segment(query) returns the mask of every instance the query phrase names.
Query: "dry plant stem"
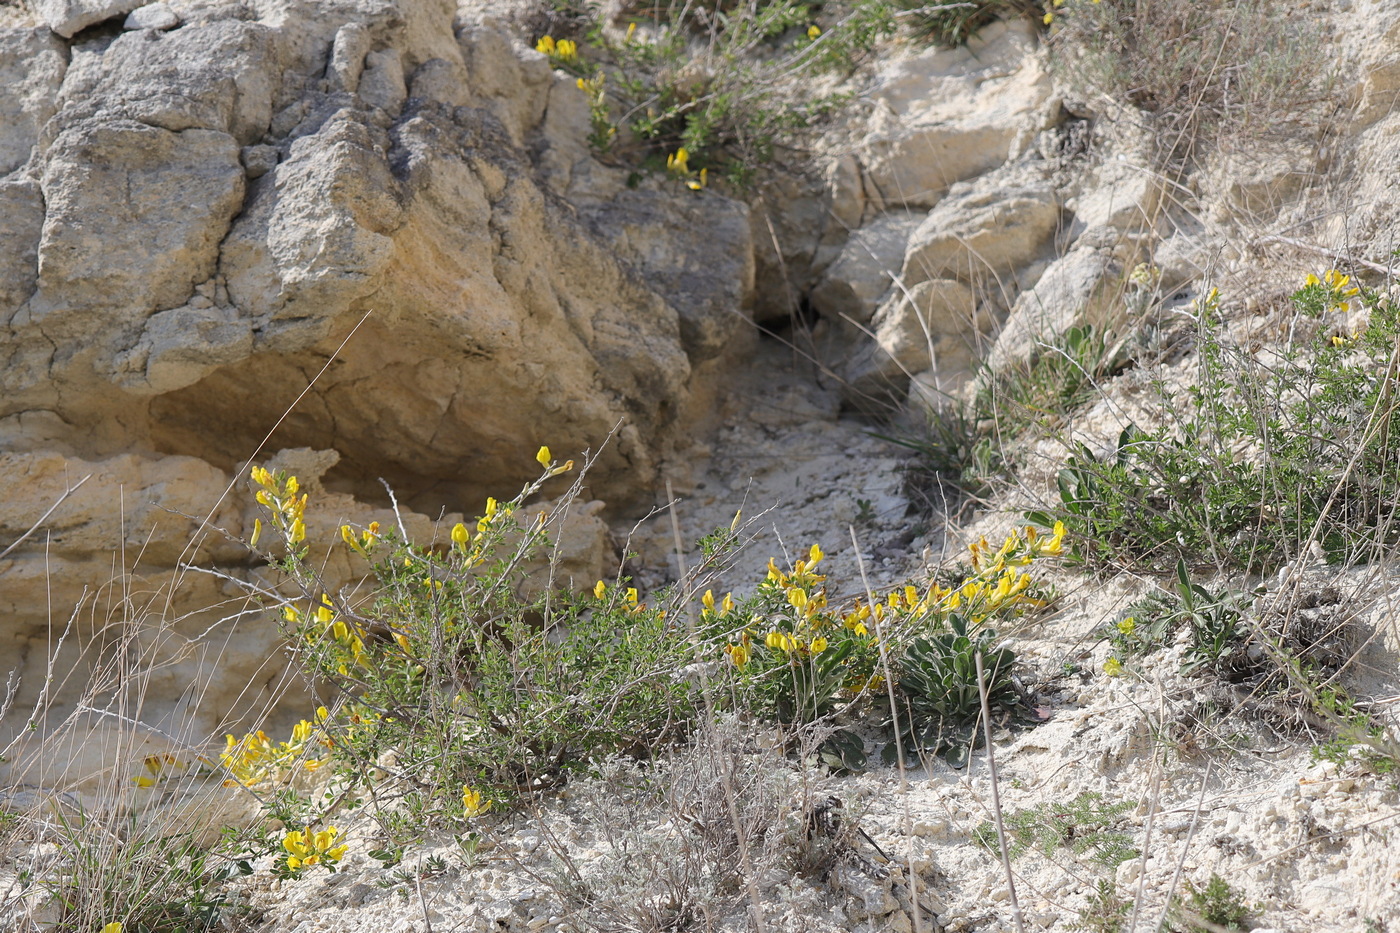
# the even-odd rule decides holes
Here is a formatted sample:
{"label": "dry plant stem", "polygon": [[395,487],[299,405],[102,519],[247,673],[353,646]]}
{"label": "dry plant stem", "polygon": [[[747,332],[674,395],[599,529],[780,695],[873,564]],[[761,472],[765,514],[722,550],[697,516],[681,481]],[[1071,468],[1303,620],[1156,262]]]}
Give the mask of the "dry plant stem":
{"label": "dry plant stem", "polygon": [[1165,929],[1171,904],[1180,881],[1184,866],[1204,802],[1206,788],[1215,762],[1209,761],[1205,772],[1202,778],[1197,802],[1193,811],[1192,818],[1174,874],[1168,889],[1164,909],[1155,928],[1159,932]]}
{"label": "dry plant stem", "polygon": [[1160,789],[1163,769],[1159,760],[1153,755],[1154,770],[1149,809],[1144,834],[1143,850],[1140,858],[1139,873],[1134,901],[1134,909],[1128,928],[1128,933],[1135,933],[1142,908],[1148,859],[1159,802]]}
{"label": "dry plant stem", "polygon": [[[371,314],[372,310],[366,312],[329,356],[322,367],[284,411],[250,455],[250,459],[255,458],[290,414],[338,358],[340,353]],[[223,492],[212,506],[184,549],[177,559],[176,564],[184,562],[186,558],[197,546],[205,529],[209,527],[215,513],[233,489],[244,477],[234,475]],[[173,598],[173,588],[169,598]]]}
{"label": "dry plant stem", "polygon": [[421,856],[420,858],[419,869],[415,874],[415,879],[418,898],[424,921],[426,933],[433,933],[433,929],[426,899],[423,893],[422,880],[423,873],[422,869]]}
{"label": "dry plant stem", "polygon": [[[738,844],[738,852],[746,883],[755,930],[759,933],[767,933],[760,894],[742,821],[738,811],[735,789],[731,772],[732,760],[728,754],[727,744],[716,729],[715,737],[719,744],[719,775],[724,791],[727,809]],[[684,551],[671,480],[666,478],[666,488],[679,574],[683,586],[687,576]],[[708,724],[714,723],[714,705],[708,676],[701,664],[699,676]],[[691,643],[698,653],[698,632],[693,609],[687,600],[687,617]]]}
{"label": "dry plant stem", "polygon": [[988,770],[991,783],[991,796],[993,815],[997,831],[1001,860],[1008,888],[1014,922],[1019,933],[1025,933],[1024,922],[1016,891],[999,799],[999,789],[993,747],[990,712],[981,654],[978,650],[974,655],[977,677],[983,727],[986,741]]}
{"label": "dry plant stem", "polygon": [[1357,258],[1341,250],[1328,248],[1285,236],[1271,235],[1255,239],[1252,245],[1264,245],[1275,244],[1284,245],[1333,259],[1344,259],[1349,263],[1391,277],[1400,277],[1400,269],[1395,268]]}
{"label": "dry plant stem", "polygon": [[67,498],[87,481],[93,474],[89,473],[59,496],[44,514],[37,519],[33,525],[8,546],[0,552],[0,559],[4,558],[43,525],[48,518]]}
{"label": "dry plant stem", "polygon": [[[900,779],[900,796],[903,803],[902,812],[902,831],[907,839],[913,839],[912,819],[909,807],[907,775],[898,718],[898,711],[888,657],[886,642],[879,617],[874,616],[875,636],[890,707],[896,746],[896,757]],[[907,862],[911,917],[914,933],[923,933],[923,924],[919,899],[918,880],[913,859],[913,849],[911,844],[907,856]],[[875,605],[875,599],[870,584],[854,526],[848,525],[856,560],[869,605]]]}

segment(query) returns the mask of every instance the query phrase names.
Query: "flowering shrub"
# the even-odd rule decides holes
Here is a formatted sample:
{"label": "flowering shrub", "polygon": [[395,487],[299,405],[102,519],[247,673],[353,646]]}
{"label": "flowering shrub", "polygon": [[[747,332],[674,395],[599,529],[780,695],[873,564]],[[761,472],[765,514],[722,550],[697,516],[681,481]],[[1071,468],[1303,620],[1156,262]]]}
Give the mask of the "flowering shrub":
{"label": "flowering shrub", "polygon": [[[710,168],[721,170],[732,183],[747,184],[759,165],[772,159],[775,146],[843,102],[839,96],[795,93],[798,81],[824,70],[847,68],[870,53],[877,38],[892,34],[897,28],[896,8],[887,0],[821,5],[792,0],[771,0],[742,16],[690,5],[660,8],[632,22],[621,39],[609,34],[596,14],[580,12],[581,41],[542,35],[535,49],[548,57],[554,67],[576,76],[579,89],[588,95],[592,125],[590,141],[597,152],[646,169],[663,170],[694,191],[706,187]],[[828,25],[825,29],[815,21],[820,11]]]}
{"label": "flowering shrub", "polygon": [[[946,634],[975,641],[960,649],[970,664],[975,650],[1007,663],[988,661],[989,668],[1003,679],[1009,677],[1011,656],[990,652],[986,627],[993,619],[1010,619],[1042,603],[1025,568],[1038,559],[1062,553],[1065,530],[1061,523],[1048,536],[1031,527],[1015,530],[995,552],[983,538],[970,547],[971,573],[950,587],[931,582],[926,588],[899,586],[871,604],[859,599],[839,609],[828,604],[824,575],[815,571],[825,555],[816,544],[786,572],[771,561],[755,595],[737,604],[730,593],[718,602],[708,590],[702,599],[702,617],[712,643],[717,643],[732,672],[739,703],[777,723],[796,728],[815,724],[853,708],[859,699],[879,693],[884,685],[880,657],[880,639],[894,658],[892,673],[908,698],[901,712],[907,728],[912,708],[921,709],[931,684],[921,663],[925,636],[937,639]],[[835,745],[826,746],[846,766],[858,764],[862,756],[854,752],[850,734],[838,732]],[[960,667],[954,674],[963,695],[977,696],[976,680]],[[959,727],[967,710],[965,701],[957,706]],[[933,711],[944,710],[933,700]]]}
{"label": "flowering shrub", "polygon": [[[1390,516],[1400,488],[1400,435],[1390,429],[1395,341],[1400,335],[1400,314],[1392,301],[1356,286],[1341,272],[1309,274],[1291,299],[1311,337],[1270,361],[1231,341],[1215,288],[1196,307],[1201,373],[1184,398],[1162,387],[1162,409],[1172,420],[1149,431],[1130,426],[1120,436],[1116,450],[1103,458],[1077,444],[1059,476],[1059,509],[1032,515],[1036,521],[1064,520],[1080,543],[1079,556],[1095,562],[1136,561],[1167,572],[1180,560],[1227,569],[1270,571],[1316,542],[1331,561],[1360,561],[1400,540]],[[1350,318],[1366,315],[1359,328]]]}
{"label": "flowering shrub", "polygon": [[355,600],[324,590],[302,547],[292,544],[308,504],[295,479],[254,468],[259,500],[289,550],[278,564],[302,595],[284,601],[279,616],[301,666],[318,690],[339,696],[334,715],[320,710],[315,723],[302,722],[289,742],[275,745],[260,731],[230,742],[224,762],[235,779],[248,783],[264,779],[297,762],[313,768],[321,763],[320,743],[343,781],[402,781],[422,811],[457,807],[465,819],[483,815],[492,804],[555,786],[597,754],[638,749],[684,736],[694,712],[688,686],[674,674],[690,659],[690,645],[673,630],[664,613],[641,602],[635,589],[601,583],[589,593],[547,592],[525,595],[528,561],[549,546],[546,514],[527,515],[524,503],[546,480],[573,470],[573,461],[557,463],[546,447],[536,456],[543,473],[509,502],[489,498],[479,519],[451,527],[446,546],[422,546],[377,525],[340,528],[342,546],[371,564],[373,591]]}
{"label": "flowering shrub", "polygon": [[226,747],[219,760],[231,778],[225,784],[239,783],[250,787],[281,776],[299,767],[312,772],[324,763],[325,757],[311,757],[314,745],[322,746],[316,753],[323,756],[329,754],[332,744],[320,728],[329,716],[328,710],[323,706],[316,711],[316,724],[304,719],[293,728],[290,740],[274,744],[264,731],[257,730],[236,740],[232,734],[226,735]]}
{"label": "flowering shrub", "polygon": [[285,854],[280,866],[282,874],[294,876],[319,864],[333,872],[349,848],[347,844],[335,845],[340,832],[337,827],[328,825],[324,830],[314,831],[309,825],[303,830],[292,830],[285,835],[282,844]]}

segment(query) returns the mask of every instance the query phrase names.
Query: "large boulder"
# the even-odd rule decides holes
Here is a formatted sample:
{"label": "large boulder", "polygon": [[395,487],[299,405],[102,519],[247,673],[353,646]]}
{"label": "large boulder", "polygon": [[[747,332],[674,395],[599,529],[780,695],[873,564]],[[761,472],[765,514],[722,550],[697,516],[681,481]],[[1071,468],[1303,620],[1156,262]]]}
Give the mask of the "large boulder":
{"label": "large boulder", "polygon": [[827,267],[811,294],[811,305],[825,317],[864,324],[869,322],[881,298],[890,287],[902,266],[910,235],[923,219],[920,214],[904,211],[895,211],[882,215],[852,233],[835,261]]}
{"label": "large boulder", "polygon": [[1050,100],[1051,84],[1041,59],[1033,54],[1037,41],[1034,28],[1023,20],[991,24],[965,46],[954,49],[931,48],[922,54],[895,59],[883,71],[873,98],[876,107],[870,130],[855,151],[865,171],[865,197],[876,207],[931,207],[956,183],[987,173],[1028,148],[1035,135],[1058,116],[1059,104]]}
{"label": "large boulder", "polygon": [[957,278],[967,281],[1005,281],[1050,248],[1060,221],[1060,208],[1055,190],[1040,164],[1032,163],[1010,167],[976,181],[956,185],[910,236],[901,276],[906,288],[922,281],[941,278]]}
{"label": "large boulder", "polygon": [[[752,303],[753,263],[748,209],[718,194],[652,185],[628,192],[624,173],[591,160],[585,96],[517,37],[445,0],[199,0],[109,23],[142,4],[52,0],[38,7],[50,29],[0,29],[0,452],[0,551],[62,498],[62,504],[0,566],[0,671],[22,671],[21,702],[34,702],[45,681],[46,652],[75,606],[94,619],[94,598],[135,580],[146,602],[101,602],[102,620],[75,628],[59,662],[79,672],[48,700],[61,715],[103,679],[111,633],[126,625],[140,660],[158,665],[147,719],[198,732],[279,691],[284,665],[266,615],[240,616],[226,605],[260,571],[242,543],[252,522],[245,465],[282,449],[314,452],[282,458],[316,487],[322,507],[314,534],[333,540],[340,521],[399,520],[431,539],[434,523],[479,511],[486,496],[508,497],[538,473],[534,452],[546,443],[562,458],[600,450],[562,541],[556,581],[591,587],[613,557],[602,516],[654,502],[660,465],[684,432],[692,366],[707,359],[711,379]],[[327,551],[328,586],[365,572]],[[400,513],[388,512],[380,477],[395,490]],[[179,697],[204,696],[197,712]]]}
{"label": "large boulder", "polygon": [[952,385],[971,371],[983,348],[983,335],[994,319],[966,283],[951,279],[921,281],[908,290],[896,290],[874,315],[874,340],[861,345],[844,368],[843,399],[848,406],[875,414],[888,414],[902,402],[914,376],[932,370],[940,375],[943,384]]}

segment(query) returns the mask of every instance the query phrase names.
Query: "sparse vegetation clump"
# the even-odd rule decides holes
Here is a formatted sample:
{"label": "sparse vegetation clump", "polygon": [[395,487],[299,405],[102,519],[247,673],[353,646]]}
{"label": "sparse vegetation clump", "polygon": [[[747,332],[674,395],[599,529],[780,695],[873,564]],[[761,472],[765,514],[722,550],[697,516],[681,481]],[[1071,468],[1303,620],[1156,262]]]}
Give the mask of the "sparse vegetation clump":
{"label": "sparse vegetation clump", "polygon": [[1110,101],[1153,122],[1157,160],[1171,171],[1188,167],[1198,156],[1221,147],[1267,145],[1302,134],[1314,134],[1334,113],[1336,64],[1314,22],[1295,17],[1293,7],[1277,0],[1197,0],[1187,3],[1135,0],[1054,0],[1049,15],[1054,64],[1065,82],[1087,98]]}
{"label": "sparse vegetation clump", "polygon": [[[655,881],[676,886],[673,900],[640,899],[629,908],[663,917],[691,916],[699,893],[746,884],[755,872],[747,859],[827,871],[801,821],[820,801],[786,816],[773,809],[778,790],[756,772],[736,723],[776,727],[780,742],[768,745],[769,769],[849,771],[865,763],[865,734],[903,735],[906,754],[966,751],[980,689],[1003,714],[1023,701],[1008,683],[1015,655],[989,629],[1044,604],[1032,565],[1061,554],[1065,532],[1018,529],[997,550],[980,540],[961,579],[891,590],[832,606],[816,544],[786,568],[773,561],[750,596],[698,594],[692,577],[646,601],[623,577],[578,591],[532,582],[533,560],[548,554],[553,514],[533,512],[526,500],[546,481],[574,470],[540,450],[541,476],[509,501],[490,500],[476,522],[454,524],[440,543],[416,544],[400,528],[342,525],[336,545],[367,565],[361,585],[332,591],[316,571],[306,526],[317,505],[295,475],[252,467],[252,491],[263,511],[247,542],[281,577],[264,595],[319,706],[281,741],[261,729],[227,737],[217,761],[202,758],[195,770],[256,801],[257,817],[243,829],[226,829],[215,847],[166,835],[109,859],[78,822],[67,836],[76,866],[52,892],[71,918],[114,917],[126,928],[156,933],[223,923],[243,908],[230,898],[230,882],[265,870],[286,884],[336,871],[358,857],[380,861],[393,888],[448,869],[440,860],[402,868],[412,848],[447,832],[455,836],[465,864],[472,864],[485,834],[524,802],[534,803],[575,781],[626,771],[655,794],[649,761],[688,782],[667,792],[697,833],[691,858],[654,861]],[[183,761],[155,757],[134,786],[163,789],[190,768]],[[737,523],[705,539],[703,573],[742,543]],[[559,882],[590,916],[609,916],[593,895]],[[154,865],[164,866],[161,886],[142,881]],[[612,884],[605,866],[593,866],[593,884]],[[930,660],[926,645],[948,646],[948,658]],[[980,687],[974,659],[980,653],[986,673]]]}
{"label": "sparse vegetation clump", "polygon": [[[1137,856],[1139,852],[1132,846],[1132,835],[1121,828],[1125,813],[1134,806],[1131,802],[1108,802],[1098,793],[1086,792],[1063,804],[1047,803],[1008,815],[1005,819],[1011,858],[1015,858],[1033,849],[1050,858],[1060,849],[1068,849],[1073,855],[1110,870],[1122,862]],[[987,822],[980,825],[975,834],[978,842],[991,851],[996,851],[998,845],[995,825]]]}
{"label": "sparse vegetation clump", "polygon": [[[1393,303],[1378,293],[1360,290],[1343,274],[1330,270],[1324,277],[1314,275],[1291,297],[1301,328],[1312,336],[1277,353],[1240,345],[1230,338],[1215,289],[1195,309],[1200,364],[1197,380],[1184,391],[1157,384],[1167,422],[1151,429],[1129,426],[1106,457],[1076,444],[1058,478],[1059,506],[1039,519],[1058,518],[1079,535],[1080,556],[1093,562],[1134,562],[1165,571],[1179,560],[1229,570],[1270,571],[1316,546],[1334,563],[1363,562],[1397,543],[1394,509],[1400,444],[1390,426],[1395,407],[1394,374],[1397,315]],[[1361,325],[1348,324],[1353,307],[1365,318]]]}

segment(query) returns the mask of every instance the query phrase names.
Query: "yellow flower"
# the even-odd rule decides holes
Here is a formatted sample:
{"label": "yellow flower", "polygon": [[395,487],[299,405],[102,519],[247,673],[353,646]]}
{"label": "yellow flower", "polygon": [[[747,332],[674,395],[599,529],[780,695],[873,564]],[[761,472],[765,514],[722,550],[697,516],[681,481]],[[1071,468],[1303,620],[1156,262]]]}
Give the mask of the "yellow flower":
{"label": "yellow flower", "polygon": [[727,644],[724,649],[730,660],[738,669],[742,670],[751,658],[751,650],[747,644]]}
{"label": "yellow flower", "polygon": [[292,544],[297,544],[304,540],[306,535],[306,530],[304,522],[300,517],[294,520],[288,536],[289,540]]}
{"label": "yellow flower", "polygon": [[799,647],[799,643],[789,634],[774,630],[765,639],[765,643],[770,649],[789,653],[795,651]]}
{"label": "yellow flower", "polygon": [[821,654],[828,646],[828,640],[824,637],[818,637],[811,642],[810,649],[813,654]]}
{"label": "yellow flower", "polygon": [[538,451],[535,459],[543,466],[548,467],[551,461],[551,454],[548,446],[541,446]]}
{"label": "yellow flower", "polygon": [[715,600],[712,590],[707,589],[701,599],[702,604],[707,611],[714,612],[715,606]]}
{"label": "yellow flower", "polygon": [[1119,676],[1123,673],[1124,667],[1120,660],[1115,657],[1110,657],[1104,662],[1103,669],[1104,673],[1110,677],[1115,677]]}
{"label": "yellow flower", "polygon": [[636,22],[631,22],[628,27],[624,41],[630,43],[632,40],[637,26]]}
{"label": "yellow flower", "polygon": [[323,860],[332,863],[340,860],[348,849],[348,845],[334,846],[340,831],[335,826],[328,826],[323,830],[314,832],[309,826],[304,830],[294,830],[286,834],[283,841],[283,847],[288,854],[286,865],[288,869],[295,871],[305,866],[314,866]]}
{"label": "yellow flower", "polygon": [[539,39],[535,47],[537,52],[552,56],[556,53],[556,46],[555,41],[550,35],[545,35]]}
{"label": "yellow flower", "polygon": [[722,602],[721,603],[721,609],[726,613],[732,612],[735,608],[735,604],[732,598],[732,593],[727,593]]}
{"label": "yellow flower", "polygon": [[627,589],[626,594],[626,602],[630,605],[634,607],[638,605],[639,595],[637,588],[633,587]]}
{"label": "yellow flower", "polygon": [[770,558],[767,567],[767,579],[781,585],[786,579],[786,574],[779,570],[773,558]]}
{"label": "yellow flower", "polygon": [[595,585],[592,592],[596,599],[602,600],[605,596],[607,587],[604,581],[600,579]]}
{"label": "yellow flower", "polygon": [[1324,281],[1333,291],[1344,297],[1349,297],[1359,292],[1358,287],[1346,288],[1350,281],[1350,277],[1341,273],[1337,270],[1333,269],[1324,274]]}
{"label": "yellow flower", "polygon": [[453,543],[458,549],[465,549],[470,539],[470,534],[465,524],[461,523],[456,523],[453,528],[450,535]]}
{"label": "yellow flower", "polygon": [[122,922],[111,922],[104,925],[100,933],[123,933],[124,928]]}
{"label": "yellow flower", "polygon": [[809,550],[809,558],[807,564],[809,569],[824,559],[824,553],[817,544],[812,544]]}
{"label": "yellow flower", "polygon": [[484,800],[479,792],[472,789],[467,785],[463,785],[462,792],[462,798],[464,814],[467,818],[474,818],[483,814],[489,810],[493,803],[490,799]]}
{"label": "yellow flower", "polygon": [[256,548],[262,533],[262,523],[260,518],[255,518],[254,530],[250,540],[250,547]]}
{"label": "yellow flower", "polygon": [[1136,622],[1134,618],[1129,616],[1117,623],[1117,630],[1124,635],[1131,635],[1135,630],[1136,626]]}
{"label": "yellow flower", "polygon": [[697,179],[693,179],[687,182],[687,186],[690,190],[699,191],[706,187],[708,178],[708,169],[703,167],[700,171]]}
{"label": "yellow flower", "polygon": [[689,153],[685,147],[681,147],[674,153],[667,156],[667,171],[677,175],[688,175],[690,171],[688,164]]}
{"label": "yellow flower", "polygon": [[823,33],[820,27],[815,24],[808,27],[806,35],[809,40],[814,41]]}

